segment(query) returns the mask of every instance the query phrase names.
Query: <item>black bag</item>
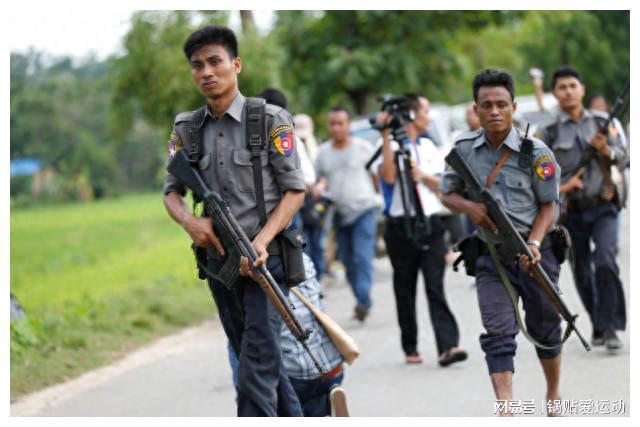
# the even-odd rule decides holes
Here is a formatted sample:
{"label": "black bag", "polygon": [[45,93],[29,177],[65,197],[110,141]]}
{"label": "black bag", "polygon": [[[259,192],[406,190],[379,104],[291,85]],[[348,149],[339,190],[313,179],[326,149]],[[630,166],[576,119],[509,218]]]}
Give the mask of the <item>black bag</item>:
{"label": "black bag", "polygon": [[290,287],[295,286],[302,282],[306,279],[303,257],[303,249],[306,243],[302,231],[296,228],[289,228],[278,236],[281,243],[283,265],[285,276],[285,283]]}
{"label": "black bag", "polygon": [[318,228],[323,228],[327,213],[333,201],[329,198],[325,196],[321,196],[317,201],[311,194],[307,193],[305,196],[304,203],[300,210],[300,214],[304,225],[309,227]]}
{"label": "black bag", "polygon": [[464,267],[467,275],[471,276],[475,276],[475,267],[477,259],[482,255],[482,250],[484,243],[481,239],[474,234],[472,234],[467,236],[457,243],[456,244],[453,249],[456,252],[461,252],[461,254],[455,261],[453,265],[454,271],[458,271],[458,264],[464,260]]}

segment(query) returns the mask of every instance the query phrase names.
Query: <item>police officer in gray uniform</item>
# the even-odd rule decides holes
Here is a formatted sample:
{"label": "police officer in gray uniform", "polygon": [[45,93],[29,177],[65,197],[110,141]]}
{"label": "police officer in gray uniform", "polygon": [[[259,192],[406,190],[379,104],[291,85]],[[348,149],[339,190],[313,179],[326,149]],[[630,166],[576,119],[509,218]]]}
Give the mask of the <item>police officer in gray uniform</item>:
{"label": "police officer in gray uniform", "polygon": [[[299,159],[295,150],[292,119],[286,110],[267,103],[265,113],[268,136],[267,146],[259,152],[264,198],[264,206],[268,219],[262,224],[250,153],[245,139],[247,122],[245,105],[247,101],[238,90],[237,76],[241,69],[236,36],[227,27],[207,26],[191,34],[184,44],[184,52],[190,64],[194,81],[207,101],[206,106],[194,112],[181,113],[176,118],[169,143],[170,157],[180,150],[187,150],[192,161],[196,162],[207,184],[225,200],[259,255],[254,266],[265,264],[285,293],[283,265],[274,240],[289,223],[302,203],[305,188]],[[282,322],[274,308],[256,282],[252,280],[252,272],[247,259],[243,257],[240,268],[241,282],[231,289],[209,276],[209,283],[225,332],[239,358],[239,381],[238,416],[302,416],[300,405],[282,365],[279,333]],[[164,204],[170,216],[185,229],[195,244],[207,250],[207,266],[210,271],[219,272],[224,249],[214,232],[211,218],[192,216],[182,198],[186,193],[184,185],[169,173],[164,184]]]}
{"label": "police officer in gray uniform", "polygon": [[[559,343],[561,338],[560,318],[551,301],[528,273],[532,263],[540,263],[555,284],[559,279],[559,265],[548,243],[547,234],[554,224],[557,213],[559,168],[550,149],[541,141],[533,139],[527,167],[520,167],[519,161],[524,149],[523,138],[512,124],[512,115],[515,111],[513,79],[509,74],[498,70],[485,70],[476,76],[473,82],[474,107],[483,128],[459,136],[455,144],[476,175],[499,201],[528,244],[534,256],[533,261],[523,257],[504,266],[517,295],[523,300],[528,332],[535,340],[550,347]],[[497,400],[512,400],[512,379],[516,346],[515,337],[519,330],[512,303],[483,240],[475,266],[477,294],[483,325],[486,331],[479,337]],[[482,229],[481,238],[491,238],[497,227],[490,219],[483,204],[464,197],[465,183],[455,171],[448,170],[439,184],[443,193],[442,202],[453,211],[468,214],[472,221]],[[557,345],[552,350],[535,347],[547,382],[547,399],[556,400],[560,398],[558,390],[561,346]]]}
{"label": "police officer in gray uniform", "polygon": [[[560,191],[563,202],[562,222],[570,232],[573,244],[574,274],[577,289],[593,325],[592,345],[605,345],[611,352],[622,347],[615,330],[625,330],[626,322],[625,298],[616,260],[618,245],[618,234],[616,230],[616,217],[624,201],[623,190],[612,185],[610,178],[611,166],[622,169],[627,160],[623,137],[612,123],[604,136],[598,131],[607,118],[598,112],[586,110],[581,104],[586,90],[579,73],[573,67],[565,66],[555,71],[552,77],[552,91],[559,103],[560,111],[555,122],[542,129],[539,137],[552,148],[562,171]],[[591,154],[591,160],[583,160],[583,154]],[[592,254],[590,240],[595,243],[595,250]]]}

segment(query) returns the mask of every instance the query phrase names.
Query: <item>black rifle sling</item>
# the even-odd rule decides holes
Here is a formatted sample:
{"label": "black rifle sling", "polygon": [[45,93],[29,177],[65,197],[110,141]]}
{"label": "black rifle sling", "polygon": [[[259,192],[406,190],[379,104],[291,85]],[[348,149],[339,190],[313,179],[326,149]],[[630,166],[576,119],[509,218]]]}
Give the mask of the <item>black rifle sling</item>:
{"label": "black rifle sling", "polygon": [[267,218],[262,175],[261,154],[262,150],[266,148],[267,139],[266,136],[266,103],[264,99],[258,98],[246,98],[245,108],[246,132],[246,139],[247,147],[251,153],[251,159],[253,167],[253,174],[257,207],[260,217],[260,225],[263,226],[267,223]]}

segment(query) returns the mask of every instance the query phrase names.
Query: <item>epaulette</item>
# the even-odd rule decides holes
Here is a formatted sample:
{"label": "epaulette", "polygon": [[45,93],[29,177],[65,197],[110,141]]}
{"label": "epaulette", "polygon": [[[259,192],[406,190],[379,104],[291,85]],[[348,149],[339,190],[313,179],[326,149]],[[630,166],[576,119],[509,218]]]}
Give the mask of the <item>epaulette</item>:
{"label": "epaulette", "polygon": [[189,121],[191,121],[195,112],[196,111],[185,111],[187,112],[182,112],[178,114],[175,118],[175,124],[182,122]]}
{"label": "epaulette", "polygon": [[455,144],[461,143],[461,142],[465,141],[474,140],[478,138],[482,133],[482,129],[477,129],[479,130],[471,131],[465,131],[460,134],[456,139]]}
{"label": "epaulette", "polygon": [[278,114],[283,110],[284,110],[282,107],[272,104],[267,103],[265,109],[265,113],[270,116],[274,117]]}

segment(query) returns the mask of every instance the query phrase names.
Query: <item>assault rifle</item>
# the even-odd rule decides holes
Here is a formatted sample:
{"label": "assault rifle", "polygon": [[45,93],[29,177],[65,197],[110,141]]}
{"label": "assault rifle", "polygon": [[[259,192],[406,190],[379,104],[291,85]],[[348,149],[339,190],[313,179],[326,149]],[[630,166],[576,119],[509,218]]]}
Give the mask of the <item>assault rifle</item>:
{"label": "assault rifle", "polygon": [[207,187],[197,168],[188,157],[185,150],[181,150],[174,157],[168,165],[167,170],[184,184],[198,199],[203,201],[207,214],[211,216],[216,234],[220,239],[226,253],[223,266],[216,275],[209,273],[229,287],[233,287],[237,281],[238,277],[241,257],[247,257],[253,272],[255,280],[266,294],[293,335],[302,345],[321,374],[324,373],[319,363],[307,346],[306,341],[313,330],[303,328],[300,322],[292,311],[291,303],[282,291],[265,265],[258,267],[253,266],[258,257],[257,252],[231,212],[229,206],[218,194]]}
{"label": "assault rifle", "polygon": [[[501,259],[506,261],[515,259],[524,254],[530,259],[534,258],[530,249],[500,204],[491,193],[478,179],[455,146],[446,157],[446,161],[459,175],[465,182],[471,193],[477,196],[487,209],[487,214],[497,227],[500,241],[497,249]],[[572,314],[562,299],[560,290],[550,279],[539,263],[533,266],[532,273],[533,278],[543,289],[567,323],[566,335],[574,331],[587,351],[591,350],[590,346],[577,329],[575,323],[577,316]]]}

